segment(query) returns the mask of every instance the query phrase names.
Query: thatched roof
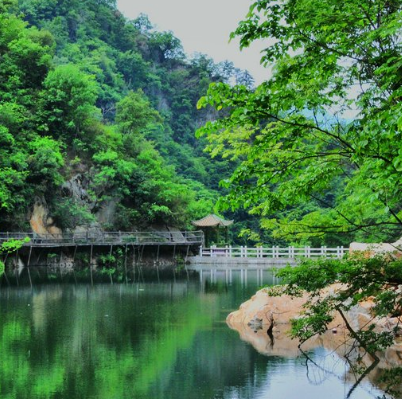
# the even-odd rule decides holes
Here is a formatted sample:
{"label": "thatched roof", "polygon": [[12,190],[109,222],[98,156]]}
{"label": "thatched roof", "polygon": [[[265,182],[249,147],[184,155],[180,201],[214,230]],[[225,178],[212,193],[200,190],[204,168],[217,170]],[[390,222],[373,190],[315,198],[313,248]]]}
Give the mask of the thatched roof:
{"label": "thatched roof", "polygon": [[217,226],[222,227],[226,227],[232,224],[233,224],[233,220],[225,220],[219,217],[214,214],[211,214],[199,220],[195,221],[192,222],[192,224],[198,227],[215,227]]}

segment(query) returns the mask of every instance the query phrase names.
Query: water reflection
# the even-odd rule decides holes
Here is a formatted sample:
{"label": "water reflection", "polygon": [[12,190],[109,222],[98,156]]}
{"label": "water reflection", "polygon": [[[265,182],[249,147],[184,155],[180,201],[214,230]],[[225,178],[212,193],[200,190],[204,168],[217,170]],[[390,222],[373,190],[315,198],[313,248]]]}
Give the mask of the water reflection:
{"label": "water reflection", "polygon": [[[342,398],[350,383],[330,374],[323,380],[321,371],[305,364],[305,358],[292,351],[290,342],[281,342],[276,335],[273,347],[262,340],[263,331],[252,333],[255,341],[240,340],[237,332],[229,329],[225,322],[226,315],[251,296],[260,285],[272,282],[272,273],[257,271],[238,271],[196,272],[151,271],[148,275],[144,270],[123,276],[122,283],[118,285],[116,275],[111,285],[109,276],[94,276],[95,280],[105,282],[92,286],[78,273],[73,276],[48,274],[42,284],[39,271],[31,270],[32,289],[27,274],[21,273],[18,279],[19,287],[9,286],[3,280],[0,292],[0,398],[154,398],[158,399],[181,398],[323,398]],[[381,393],[369,384],[364,384],[354,392],[354,398],[375,397]],[[310,355],[318,365],[321,357],[336,356],[317,347],[312,349]],[[286,357],[279,349],[281,345],[290,351]],[[17,283],[15,277],[9,276],[9,285]],[[262,345],[269,353],[262,351],[258,345]]]}
{"label": "water reflection", "polygon": [[275,276],[271,269],[264,269],[260,268],[254,269],[244,268],[246,269],[227,268],[221,269],[215,268],[193,268],[199,273],[199,277],[201,284],[206,281],[214,283],[219,282],[224,282],[227,284],[231,284],[235,281],[243,285],[248,285],[248,283],[254,286],[261,287],[265,285],[274,285],[279,283],[279,281]]}

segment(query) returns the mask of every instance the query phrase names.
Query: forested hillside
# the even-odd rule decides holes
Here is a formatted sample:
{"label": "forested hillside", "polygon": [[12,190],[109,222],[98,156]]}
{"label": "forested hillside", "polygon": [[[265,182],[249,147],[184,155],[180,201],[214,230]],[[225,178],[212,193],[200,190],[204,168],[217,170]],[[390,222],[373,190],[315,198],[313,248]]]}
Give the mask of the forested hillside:
{"label": "forested hillside", "polygon": [[194,138],[194,130],[216,115],[212,109],[196,110],[197,100],[205,93],[210,83],[236,81],[250,86],[253,79],[245,72],[239,71],[230,62],[215,64],[206,56],[200,55],[190,60],[185,57],[180,41],[170,32],[156,32],[145,15],[129,22],[117,9],[114,0],[0,0],[0,230],[27,230],[35,204],[45,210],[44,223],[64,230],[93,225],[106,229],[127,230],[155,225],[168,224],[183,228],[189,225],[191,219],[201,217],[212,210],[216,199],[219,179],[229,175],[231,165],[219,158],[212,160],[202,152],[206,142]]}

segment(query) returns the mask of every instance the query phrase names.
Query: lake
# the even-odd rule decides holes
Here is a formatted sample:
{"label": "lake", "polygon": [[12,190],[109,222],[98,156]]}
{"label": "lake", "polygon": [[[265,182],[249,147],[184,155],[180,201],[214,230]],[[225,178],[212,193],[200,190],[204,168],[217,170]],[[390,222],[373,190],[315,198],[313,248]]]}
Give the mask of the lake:
{"label": "lake", "polygon": [[[100,277],[92,287],[80,274],[64,276],[48,272],[44,274],[32,272],[29,279],[26,273],[17,277],[9,276],[6,282],[3,277],[0,292],[0,393],[1,399],[78,398],[116,399],[123,398],[190,399],[209,398],[247,399],[264,398],[303,398],[316,399],[345,398],[353,384],[346,364],[334,353],[322,348],[315,348],[309,354],[313,361],[306,367],[305,356],[264,356],[248,343],[241,340],[238,333],[227,327],[225,317],[252,295],[263,284],[272,284],[273,279],[269,272],[259,273],[234,271],[230,273],[154,271],[148,274],[143,271],[120,279],[119,283],[108,276]],[[355,388],[350,397],[357,399],[382,397],[382,392],[366,381]]]}

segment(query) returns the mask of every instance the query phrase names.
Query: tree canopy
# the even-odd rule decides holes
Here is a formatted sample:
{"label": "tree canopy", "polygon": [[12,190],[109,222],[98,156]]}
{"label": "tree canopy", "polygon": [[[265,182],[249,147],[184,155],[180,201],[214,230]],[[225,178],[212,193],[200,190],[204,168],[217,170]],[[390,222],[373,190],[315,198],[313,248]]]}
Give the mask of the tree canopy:
{"label": "tree canopy", "polygon": [[373,0],[360,2],[327,0],[285,0],[281,1],[261,0],[252,4],[244,21],[240,22],[232,37],[238,36],[242,47],[246,47],[256,40],[262,39],[267,44],[260,61],[272,70],[272,77],[253,90],[242,85],[232,87],[224,83],[211,84],[207,94],[199,102],[198,107],[214,106],[222,116],[217,120],[209,122],[197,132],[199,137],[207,136],[210,144],[207,148],[214,155],[241,160],[230,178],[223,182],[230,192],[222,204],[224,208],[244,208],[262,217],[262,226],[272,231],[275,237],[300,242],[347,243],[354,239],[370,241],[389,240],[400,237],[402,229],[401,154],[401,21],[402,1]]}
{"label": "tree canopy", "polygon": [[[259,0],[252,4],[245,20],[240,22],[232,37],[239,36],[242,48],[261,38],[267,45],[260,60],[273,71],[271,78],[253,90],[241,84],[234,87],[224,83],[211,84],[207,94],[199,102],[199,107],[214,106],[221,116],[218,120],[209,122],[197,131],[199,136],[206,136],[209,142],[207,149],[212,155],[237,160],[238,164],[231,177],[221,182],[230,192],[220,203],[223,208],[243,208],[261,217],[261,225],[272,232],[273,236],[287,241],[324,244],[349,243],[353,238],[368,241],[390,240],[401,237],[402,227],[401,154],[401,29],[402,1],[367,0],[363,2],[326,0]],[[308,299],[298,318],[293,320],[291,334],[303,342],[326,331],[336,311],[340,314],[351,338],[374,362],[368,369],[361,361],[364,355],[358,355],[351,366],[361,376],[357,383],[379,362],[376,352],[391,345],[400,333],[401,304],[401,262],[390,254],[375,257],[365,254],[349,254],[342,260],[335,259],[308,260],[295,267],[287,267],[277,273],[285,286],[268,289],[269,295],[308,293]],[[375,305],[370,312],[372,318],[361,328],[349,324],[346,314],[362,301],[372,298]],[[378,332],[376,324],[380,318],[398,317],[396,327]],[[390,371],[393,384],[400,384],[400,367]],[[331,295],[324,296],[323,289],[334,283],[340,283],[337,288],[332,287]]]}

